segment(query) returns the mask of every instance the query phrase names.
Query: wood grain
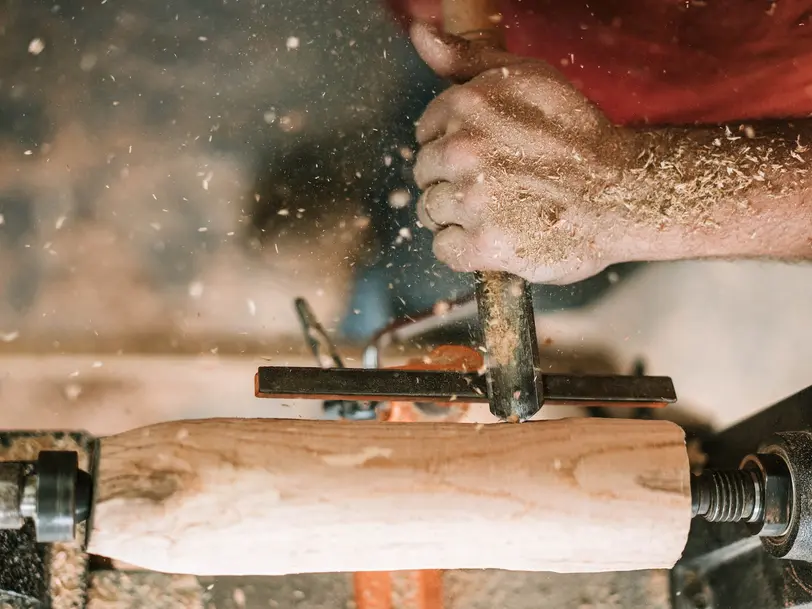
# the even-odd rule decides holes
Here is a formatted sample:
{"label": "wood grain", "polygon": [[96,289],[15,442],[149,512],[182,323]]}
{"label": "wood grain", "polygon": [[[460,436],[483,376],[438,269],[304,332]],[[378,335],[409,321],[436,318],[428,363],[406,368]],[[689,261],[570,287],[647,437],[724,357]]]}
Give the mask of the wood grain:
{"label": "wood grain", "polygon": [[671,567],[681,554],[690,524],[689,468],[682,429],[668,422],[587,419],[537,422],[519,425],[409,424],[243,419],[216,419],[163,424],[104,438],[90,552],[154,570],[202,575],[269,575],[294,573],[442,568],[485,568],[569,572],[592,572]]}
{"label": "wood grain", "polygon": [[498,25],[501,20],[498,0],[442,0],[443,27],[446,32],[467,38],[477,38],[486,37],[498,45]]}

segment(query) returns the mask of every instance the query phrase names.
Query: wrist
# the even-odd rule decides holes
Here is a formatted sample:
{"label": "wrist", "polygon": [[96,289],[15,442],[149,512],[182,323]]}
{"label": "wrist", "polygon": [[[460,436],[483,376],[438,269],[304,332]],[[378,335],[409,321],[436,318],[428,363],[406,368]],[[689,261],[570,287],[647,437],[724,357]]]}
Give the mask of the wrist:
{"label": "wrist", "polygon": [[678,258],[695,238],[685,231],[685,223],[677,221],[667,199],[672,198],[664,182],[668,180],[658,166],[673,144],[670,130],[644,132],[618,128],[618,138],[613,144],[612,154],[617,161],[616,171],[604,180],[600,181],[590,194],[590,204],[599,211],[599,248],[608,264],[647,261],[664,261]]}
{"label": "wrist", "polygon": [[812,253],[812,235],[808,228],[812,223],[812,211],[804,202],[801,193],[783,197],[764,199],[757,195],[730,205],[720,204],[718,209],[699,222],[687,222],[663,221],[656,224],[632,219],[624,213],[613,222],[616,228],[605,236],[603,249],[611,263],[626,262],[660,262],[690,259],[721,258],[809,258]]}
{"label": "wrist", "polygon": [[608,185],[599,195],[598,201],[612,217],[615,228],[605,244],[607,256],[615,261],[663,261],[690,258],[729,257],[808,257],[810,246],[805,226],[812,220],[810,206],[803,203],[806,193],[803,160],[792,154],[795,143],[793,139],[754,140],[736,135],[724,128],[694,130],[674,129],[637,133],[632,137],[634,156],[616,181]]}

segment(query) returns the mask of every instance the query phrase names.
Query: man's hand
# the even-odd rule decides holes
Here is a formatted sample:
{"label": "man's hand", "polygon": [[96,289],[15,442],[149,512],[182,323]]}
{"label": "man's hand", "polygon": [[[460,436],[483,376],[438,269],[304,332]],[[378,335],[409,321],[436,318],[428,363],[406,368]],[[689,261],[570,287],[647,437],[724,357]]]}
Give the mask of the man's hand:
{"label": "man's hand", "polygon": [[595,202],[607,187],[615,184],[640,154],[640,145],[635,136],[610,124],[599,111],[548,64],[471,44],[456,37],[441,34],[429,27],[418,23],[412,27],[412,39],[423,60],[440,75],[462,84],[452,86],[432,102],[419,122],[416,135],[421,147],[415,168],[415,178],[423,193],[417,207],[421,222],[435,233],[434,250],[437,257],[457,271],[506,270],[534,282],[568,283],[591,276],[610,264],[632,257],[621,251],[627,229],[623,215]]}
{"label": "man's hand", "polygon": [[534,282],[569,283],[593,275],[612,263],[722,257],[812,260],[812,173],[809,169],[812,120],[640,131],[616,127],[548,64],[481,47],[419,24],[412,27],[412,37],[419,54],[438,74],[463,84],[452,86],[431,103],[417,126],[417,139],[422,146],[415,168],[415,179],[424,192],[417,206],[421,222],[435,232],[435,256],[456,270],[506,270]]}

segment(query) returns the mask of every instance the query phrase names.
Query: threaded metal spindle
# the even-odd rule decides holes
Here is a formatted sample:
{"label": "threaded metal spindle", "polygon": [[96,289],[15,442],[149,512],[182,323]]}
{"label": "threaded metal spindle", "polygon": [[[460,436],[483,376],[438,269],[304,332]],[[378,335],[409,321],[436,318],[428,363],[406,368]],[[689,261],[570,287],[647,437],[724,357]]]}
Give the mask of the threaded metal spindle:
{"label": "threaded metal spindle", "polygon": [[692,516],[700,516],[711,522],[738,522],[743,521],[754,522],[763,519],[764,493],[764,484],[760,474],[754,470],[729,470],[727,471],[705,471],[700,476],[691,476]]}

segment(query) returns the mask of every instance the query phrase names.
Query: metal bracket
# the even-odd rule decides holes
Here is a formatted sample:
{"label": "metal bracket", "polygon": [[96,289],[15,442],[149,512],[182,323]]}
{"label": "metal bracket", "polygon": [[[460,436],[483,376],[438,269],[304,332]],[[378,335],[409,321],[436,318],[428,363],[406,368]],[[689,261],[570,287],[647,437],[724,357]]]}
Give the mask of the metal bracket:
{"label": "metal bracket", "polygon": [[[15,609],[83,609],[87,603],[88,557],[85,551],[92,526],[92,511],[77,510],[77,505],[89,505],[98,462],[99,446],[97,439],[82,432],[37,431],[0,431],[0,495],[5,505],[16,505],[16,510],[6,510],[0,518],[7,527],[0,528],[0,606]],[[12,490],[12,479],[16,484],[17,491]],[[86,520],[77,524],[85,515]]]}
{"label": "metal bracket", "polygon": [[[790,531],[802,529],[803,535],[799,537],[797,533],[775,538],[778,542],[786,542],[793,551],[768,552],[762,539],[757,536],[747,522],[709,522],[695,517],[692,523],[684,556],[671,572],[672,606],[676,609],[778,609],[812,607],[812,564],[799,560],[778,559],[769,554],[806,558],[811,524],[807,515],[808,498],[812,490],[812,461],[809,450],[796,452],[791,460],[797,469],[792,481],[793,502],[801,501],[790,520]],[[785,432],[812,432],[812,386],[707,439],[703,443],[709,469],[736,470],[743,455],[756,454],[765,449],[765,439],[770,448],[777,443],[768,439],[774,434],[786,441],[803,434]],[[803,544],[795,543],[803,537]]]}

